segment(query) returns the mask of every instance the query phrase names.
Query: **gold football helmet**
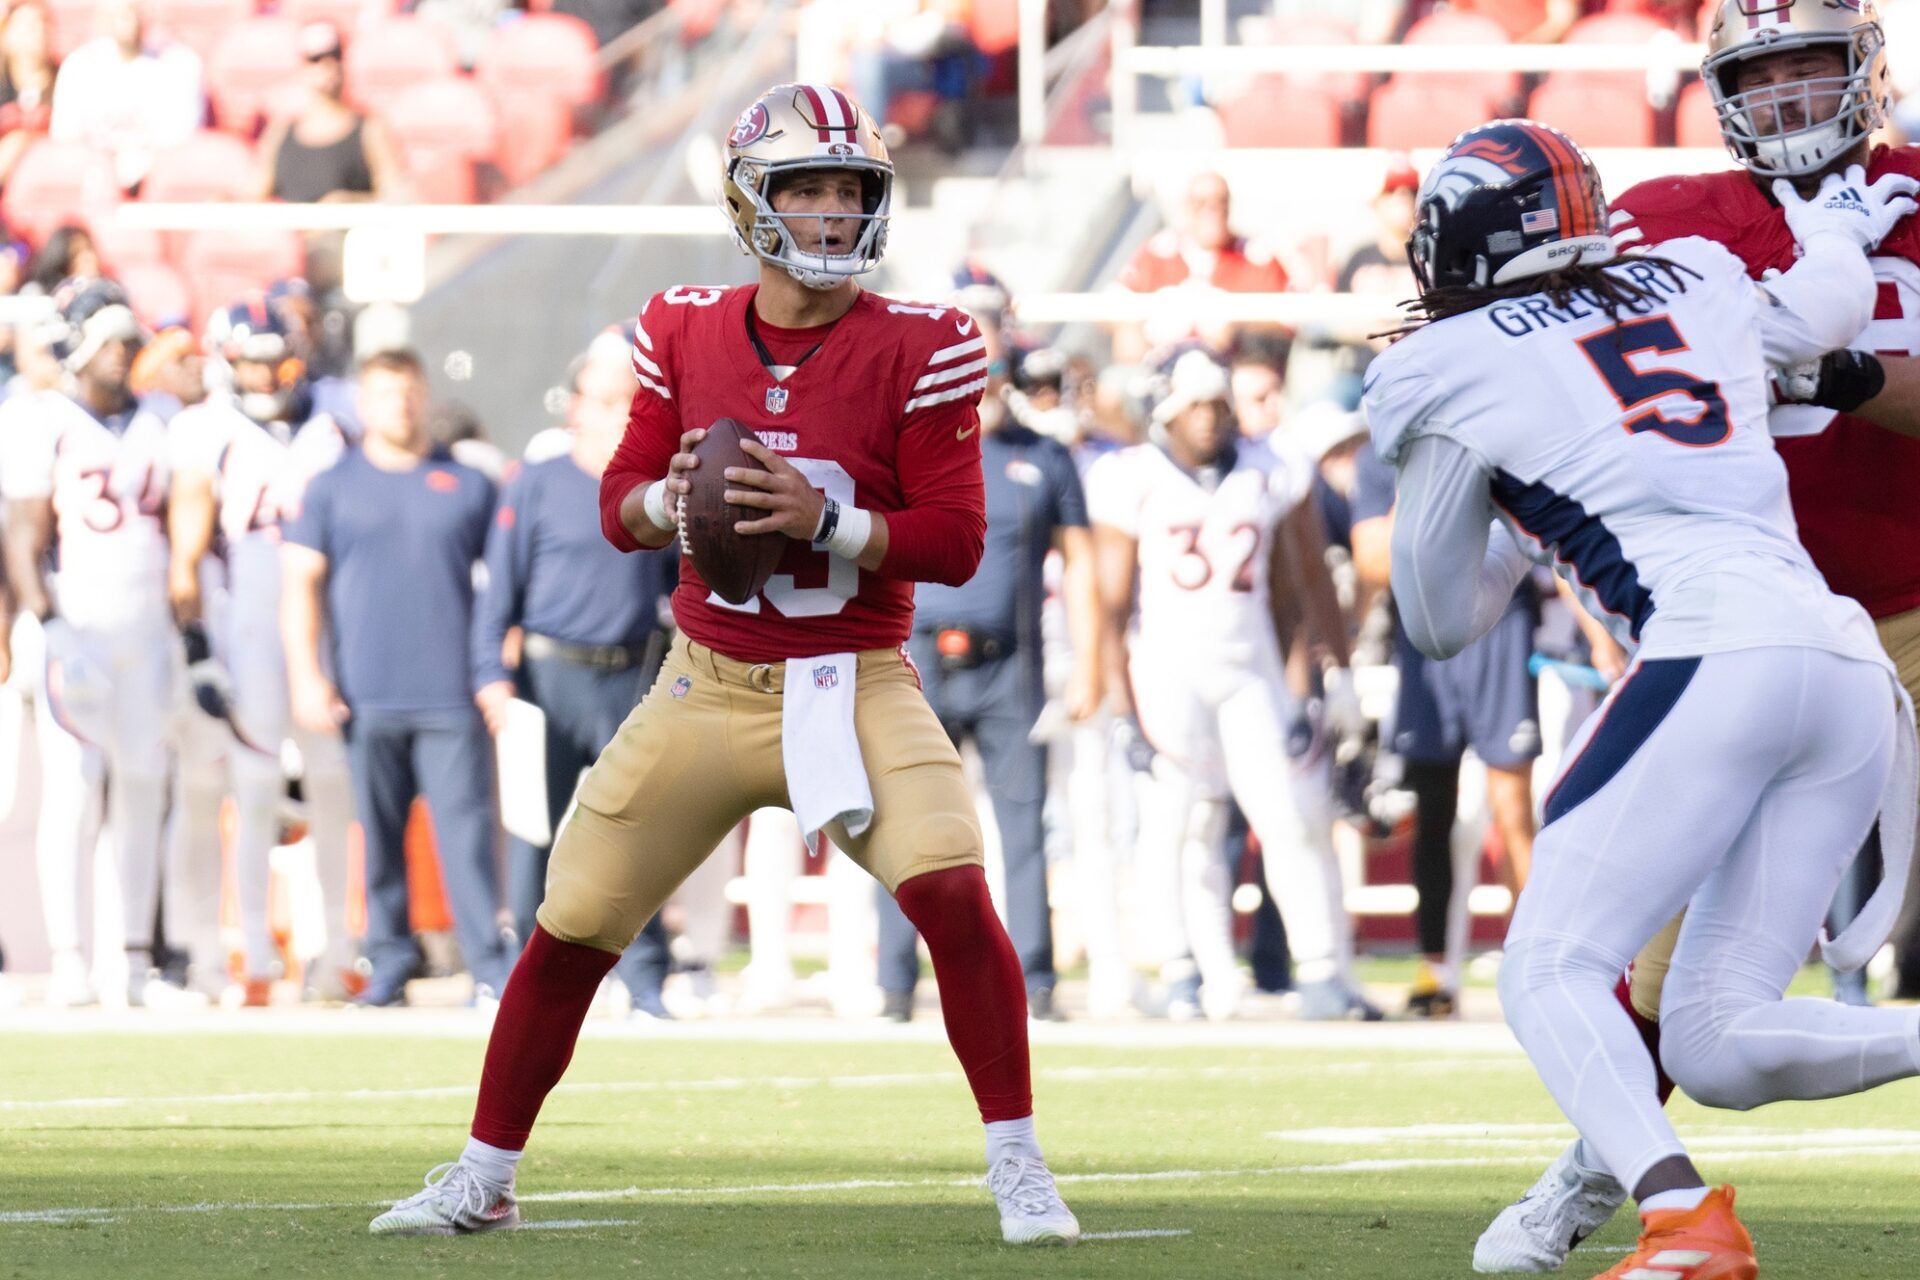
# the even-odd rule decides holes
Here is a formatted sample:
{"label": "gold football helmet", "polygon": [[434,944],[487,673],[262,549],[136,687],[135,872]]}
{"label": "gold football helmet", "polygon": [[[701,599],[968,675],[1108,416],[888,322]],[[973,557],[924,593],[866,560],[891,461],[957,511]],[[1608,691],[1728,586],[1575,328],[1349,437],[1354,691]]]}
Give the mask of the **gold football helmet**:
{"label": "gold football helmet", "polygon": [[[826,84],[784,84],[768,90],[741,114],[727,138],[721,202],[742,251],[782,267],[808,288],[829,289],[878,265],[885,251],[893,182],[893,166],[876,122],[849,95]],[[862,224],[851,252],[841,254],[801,251],[785,223],[798,214],[775,215],[771,197],[777,178],[803,169],[852,170],[862,182],[862,213],[832,216],[837,220],[851,216]]]}
{"label": "gold football helmet", "polygon": [[[1884,36],[1873,0],[1721,0],[1714,18],[1702,70],[1726,143],[1738,161],[1755,174],[1771,177],[1817,174],[1870,134],[1884,118],[1890,95]],[[1806,48],[1833,48],[1844,54],[1845,75],[1815,78],[1739,91],[1734,82],[1736,65],[1748,59]],[[1805,124],[1788,128],[1781,119],[1783,105],[1796,104]],[[1761,117],[1772,123],[1764,130],[1756,123]]]}

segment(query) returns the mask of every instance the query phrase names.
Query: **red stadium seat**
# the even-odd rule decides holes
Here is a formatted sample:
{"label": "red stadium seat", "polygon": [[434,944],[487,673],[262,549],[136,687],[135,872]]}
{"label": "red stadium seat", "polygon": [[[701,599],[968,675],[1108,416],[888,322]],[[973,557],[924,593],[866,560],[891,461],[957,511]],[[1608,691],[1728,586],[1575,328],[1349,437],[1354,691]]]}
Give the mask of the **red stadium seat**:
{"label": "red stadium seat", "polygon": [[188,234],[176,265],[190,284],[194,299],[193,316],[203,316],[244,293],[265,289],[277,281],[305,273],[305,251],[303,238],[298,232],[274,230],[205,230]]}
{"label": "red stadium seat", "polygon": [[209,58],[226,31],[252,17],[256,9],[255,0],[147,0],[146,13],[155,34],[188,46],[204,61]]}
{"label": "red stadium seat", "polygon": [[1694,81],[1683,88],[1678,96],[1676,110],[1676,146],[1724,149],[1725,143],[1708,88],[1704,82]]}
{"label": "red stadium seat", "polygon": [[474,167],[494,155],[498,134],[494,109],[485,92],[470,78],[451,76],[411,87],[394,98],[382,118],[397,147],[415,199],[430,203],[471,203],[475,197]]}
{"label": "red stadium seat", "polygon": [[319,21],[329,22],[337,28],[349,46],[362,26],[379,22],[395,14],[399,7],[397,0],[282,0],[277,7],[280,15],[298,25]]}
{"label": "red stadium seat", "polygon": [[385,116],[394,99],[415,85],[454,75],[457,71],[455,48],[447,28],[437,22],[411,15],[398,15],[364,26],[345,51],[345,98],[364,113]]}
{"label": "red stadium seat", "polygon": [[116,277],[126,290],[136,314],[149,329],[156,329],[170,322],[184,322],[191,326],[204,317],[197,312],[191,290],[178,271],[162,262],[135,262],[115,268]]}
{"label": "red stadium seat", "polygon": [[83,223],[116,207],[122,199],[111,157],[82,144],[41,139],[26,149],[0,195],[0,215],[9,229],[37,246],[57,227],[70,222]]}
{"label": "red stadium seat", "polygon": [[1342,128],[1342,103],[1332,92],[1294,86],[1276,77],[1263,77],[1245,93],[1217,107],[1226,145],[1235,147],[1339,147]]}
{"label": "red stadium seat", "polygon": [[1585,147],[1648,147],[1655,143],[1655,119],[1643,83],[1623,85],[1611,83],[1612,77],[1552,75],[1530,98],[1527,116],[1559,128]]}
{"label": "red stadium seat", "polygon": [[77,47],[96,34],[96,10],[100,0],[46,0],[50,47],[56,60],[62,60]]}
{"label": "red stadium seat", "polygon": [[158,154],[141,188],[142,201],[193,202],[244,199],[250,196],[257,177],[253,148],[229,134],[202,130],[183,144]]}
{"label": "red stadium seat", "polygon": [[208,59],[205,78],[217,128],[243,136],[253,136],[263,121],[277,115],[283,103],[304,89],[304,64],[298,49],[298,24],[285,16],[254,17],[225,30]]}
{"label": "red stadium seat", "polygon": [[532,14],[491,30],[475,61],[474,75],[505,111],[511,103],[530,97],[550,97],[576,108],[599,100],[605,87],[597,60],[597,46],[591,27],[579,18],[562,14]]}
{"label": "red stadium seat", "polygon": [[117,217],[100,216],[90,219],[87,225],[97,251],[110,274],[117,274],[132,266],[164,262],[166,258],[165,244],[161,233],[155,229],[124,227]]}
{"label": "red stadium seat", "polygon": [[1428,88],[1417,84],[1404,84],[1397,77],[1375,93],[1370,106],[1367,134],[1368,146],[1401,150],[1445,146],[1459,133],[1498,115],[1498,100],[1490,90],[1441,86]]}
{"label": "red stadium seat", "polygon": [[[1298,18],[1274,19],[1265,24],[1265,43],[1293,47],[1305,46],[1352,45],[1358,41],[1354,29],[1348,24],[1324,16],[1303,16]],[[1373,84],[1373,74],[1365,72],[1333,72],[1322,74],[1289,74],[1279,78],[1295,86],[1327,91],[1348,102],[1359,103],[1364,101]]]}
{"label": "red stadium seat", "polygon": [[494,160],[508,186],[516,188],[555,164],[567,153],[572,141],[573,122],[571,110],[559,101],[542,96],[512,101],[511,110],[501,103],[498,112],[499,133]]}
{"label": "red stadium seat", "polygon": [[[1505,30],[1496,22],[1480,15],[1442,10],[1415,22],[1401,42],[1406,45],[1503,45],[1509,43]],[[1520,76],[1516,73],[1463,71],[1445,72],[1400,73],[1393,77],[1394,83],[1405,82],[1435,88],[1443,86],[1489,94],[1502,104],[1513,99],[1519,94]]]}

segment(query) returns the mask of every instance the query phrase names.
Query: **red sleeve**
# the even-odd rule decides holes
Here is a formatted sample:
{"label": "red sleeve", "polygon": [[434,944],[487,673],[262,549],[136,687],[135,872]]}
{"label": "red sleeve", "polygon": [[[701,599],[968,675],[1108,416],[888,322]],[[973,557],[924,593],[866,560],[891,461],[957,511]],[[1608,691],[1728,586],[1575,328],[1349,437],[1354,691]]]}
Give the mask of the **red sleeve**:
{"label": "red sleeve", "polygon": [[877,573],[886,578],[958,586],[971,579],[983,554],[986,520],[976,392],[909,414],[899,435],[897,464],[906,508],[886,515],[890,546]]}
{"label": "red sleeve", "polygon": [[664,344],[654,337],[648,326],[663,336],[657,297],[638,317],[633,358],[638,384],[630,407],[629,422],[615,453],[602,476],[599,494],[602,534],[620,551],[631,552],[643,549],[620,521],[620,506],[634,488],[665,477],[681,433],[680,420],[672,402],[670,364],[666,358]]}
{"label": "red sleeve", "polygon": [[1689,177],[1656,178],[1636,184],[1610,201],[1610,232],[1622,252],[1649,250],[1669,240],[1697,235],[1725,242],[1729,237],[1720,226],[1699,184]]}

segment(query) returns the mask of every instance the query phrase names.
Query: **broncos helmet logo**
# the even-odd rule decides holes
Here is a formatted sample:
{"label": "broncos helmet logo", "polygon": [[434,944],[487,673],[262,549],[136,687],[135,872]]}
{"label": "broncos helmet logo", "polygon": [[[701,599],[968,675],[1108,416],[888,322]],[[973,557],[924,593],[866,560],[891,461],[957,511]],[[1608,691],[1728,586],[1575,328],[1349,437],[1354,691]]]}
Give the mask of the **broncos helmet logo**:
{"label": "broncos helmet logo", "polygon": [[1492,138],[1480,138],[1467,143],[1455,149],[1449,154],[1448,159],[1459,157],[1471,157],[1487,161],[1509,175],[1518,176],[1529,171],[1529,166],[1521,162],[1522,150],[1518,145],[1502,145]]}

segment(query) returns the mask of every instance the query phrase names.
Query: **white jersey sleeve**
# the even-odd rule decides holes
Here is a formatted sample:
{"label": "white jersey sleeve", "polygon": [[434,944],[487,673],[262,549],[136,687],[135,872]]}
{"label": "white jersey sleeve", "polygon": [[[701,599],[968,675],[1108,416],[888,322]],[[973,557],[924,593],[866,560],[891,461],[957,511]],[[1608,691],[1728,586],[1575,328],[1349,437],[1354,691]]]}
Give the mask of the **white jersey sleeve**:
{"label": "white jersey sleeve", "polygon": [[[1409,640],[1431,658],[1450,658],[1493,627],[1505,613],[1515,589],[1531,567],[1531,561],[1495,517],[1487,472],[1465,448],[1443,436],[1418,436],[1401,451],[1392,544],[1392,585],[1394,602]],[[1461,566],[1479,566],[1471,591],[1462,591]]]}
{"label": "white jersey sleeve", "polygon": [[1449,427],[1438,414],[1447,394],[1443,383],[1420,363],[1418,348],[1402,340],[1375,358],[1368,367],[1363,394],[1363,409],[1378,457],[1391,465],[1397,465],[1403,450],[1411,440],[1425,434],[1448,434]]}

